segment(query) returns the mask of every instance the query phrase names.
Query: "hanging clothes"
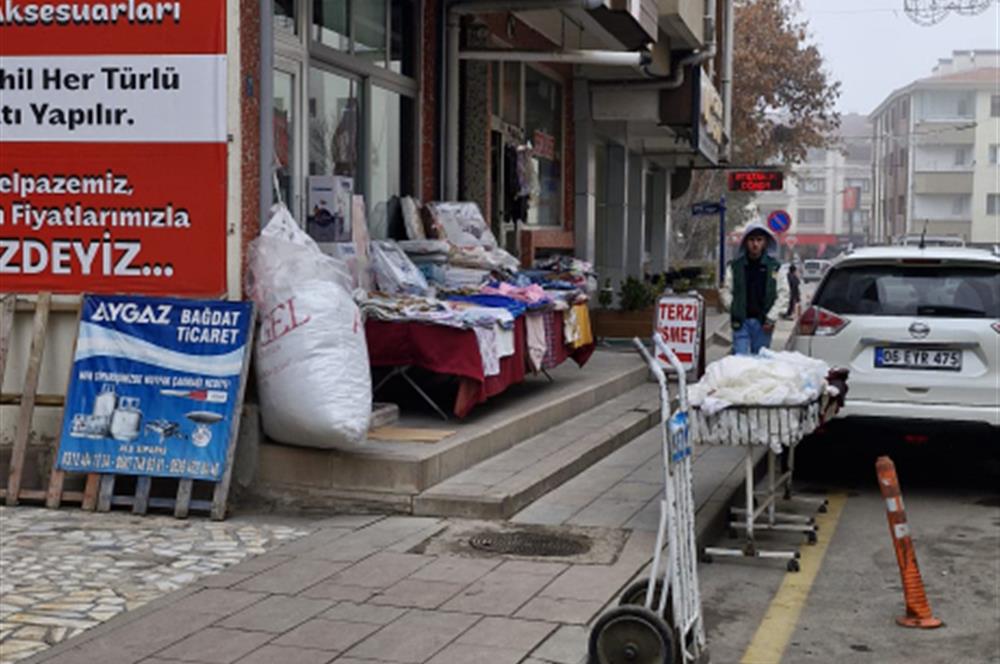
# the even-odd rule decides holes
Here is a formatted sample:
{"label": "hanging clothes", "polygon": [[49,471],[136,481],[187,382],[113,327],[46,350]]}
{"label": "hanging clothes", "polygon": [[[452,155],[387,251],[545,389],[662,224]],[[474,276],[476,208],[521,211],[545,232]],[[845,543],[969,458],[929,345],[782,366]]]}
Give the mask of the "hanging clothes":
{"label": "hanging clothes", "polygon": [[490,328],[480,327],[473,328],[477,341],[481,357],[484,376],[498,376],[500,372],[498,347],[496,330],[495,326]]}
{"label": "hanging clothes", "polygon": [[526,316],[526,333],[529,359],[531,368],[536,373],[542,369],[542,364],[547,348],[544,318],[544,314],[539,312],[529,312]]}

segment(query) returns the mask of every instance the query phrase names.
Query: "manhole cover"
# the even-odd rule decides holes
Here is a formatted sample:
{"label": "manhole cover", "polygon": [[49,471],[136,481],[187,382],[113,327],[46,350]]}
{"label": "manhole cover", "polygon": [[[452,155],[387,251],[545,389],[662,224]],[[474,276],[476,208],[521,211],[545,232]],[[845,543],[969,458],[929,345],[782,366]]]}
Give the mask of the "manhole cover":
{"label": "manhole cover", "polygon": [[588,537],[576,535],[557,535],[546,533],[519,531],[511,532],[482,532],[470,536],[469,543],[472,548],[482,551],[498,554],[544,557],[551,556],[555,557],[579,555],[588,552],[591,547],[591,541]]}

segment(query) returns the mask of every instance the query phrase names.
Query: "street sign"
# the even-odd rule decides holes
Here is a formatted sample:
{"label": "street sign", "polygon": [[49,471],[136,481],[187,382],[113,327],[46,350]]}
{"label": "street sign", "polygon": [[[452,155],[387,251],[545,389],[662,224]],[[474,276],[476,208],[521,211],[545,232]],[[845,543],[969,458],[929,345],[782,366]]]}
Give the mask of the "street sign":
{"label": "street sign", "polygon": [[[704,309],[702,299],[696,295],[664,295],[658,299],[656,307],[655,331],[677,356],[686,371],[698,370],[700,356],[703,350],[701,346],[702,338],[701,332],[704,321]],[[664,354],[657,353],[657,357],[664,369],[670,371],[672,368]]]}
{"label": "street sign", "polygon": [[692,205],[692,215],[714,215],[718,214],[723,210],[722,206],[718,203],[710,201],[702,201]]}
{"label": "street sign", "polygon": [[791,224],[791,216],[786,210],[775,210],[768,215],[767,220],[768,227],[773,231],[780,234],[786,232],[789,228]]}
{"label": "street sign", "polygon": [[783,191],[783,172],[774,170],[754,170],[731,171],[728,175],[728,191],[756,192],[765,191]]}

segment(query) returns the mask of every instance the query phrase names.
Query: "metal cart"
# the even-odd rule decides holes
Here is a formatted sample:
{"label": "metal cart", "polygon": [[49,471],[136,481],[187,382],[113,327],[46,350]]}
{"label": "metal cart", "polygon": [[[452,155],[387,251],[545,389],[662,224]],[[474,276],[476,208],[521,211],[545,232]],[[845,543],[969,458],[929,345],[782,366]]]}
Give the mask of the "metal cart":
{"label": "metal cart", "polygon": [[653,358],[638,339],[633,340],[659,383],[661,403],[662,460],[664,473],[664,487],[654,555],[648,576],[629,586],[621,596],[619,605],[604,613],[592,627],[589,642],[589,664],[664,664],[697,662],[701,658],[706,646],[697,573],[697,550],[694,525],[695,512],[691,472],[692,450],[688,432],[688,419],[685,374],[679,359],[657,334],[653,336],[654,349],[668,359],[678,377],[679,409],[672,413],[667,380],[660,363]]}
{"label": "metal cart", "polygon": [[[701,554],[701,562],[712,562],[715,556],[785,559],[788,571],[799,571],[799,553],[798,549],[774,550],[760,548],[755,541],[755,532],[764,530],[803,533],[810,544],[816,544],[818,528],[813,517],[777,511],[776,506],[780,491],[783,499],[805,502],[820,512],[826,511],[827,500],[794,496],[792,484],[795,448],[804,437],[813,432],[837,410],[839,400],[825,394],[809,403],[791,406],[732,406],[710,416],[697,408],[691,410],[691,438],[701,444],[742,446],[746,448],[745,465],[745,508],[731,508],[730,535],[736,537],[739,530],[745,531],[743,544],[739,547],[706,547]],[[755,447],[767,446],[767,471],[763,489],[755,492]],[[787,469],[778,474],[779,453],[787,452]]]}

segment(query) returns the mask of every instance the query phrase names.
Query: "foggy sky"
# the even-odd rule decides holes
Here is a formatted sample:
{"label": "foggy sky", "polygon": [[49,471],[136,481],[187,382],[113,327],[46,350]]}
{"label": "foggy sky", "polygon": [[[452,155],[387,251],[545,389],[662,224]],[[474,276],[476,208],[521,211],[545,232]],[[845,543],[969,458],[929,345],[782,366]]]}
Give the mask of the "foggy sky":
{"label": "foggy sky", "polygon": [[893,91],[919,78],[929,76],[938,59],[949,57],[953,50],[1000,49],[1000,12],[996,3],[984,13],[974,17],[951,14],[938,24],[931,27],[922,27],[912,22],[903,12],[904,0],[802,0],[801,18],[808,19],[813,40],[824,55],[833,78],[842,81],[842,92],[838,105],[840,111],[868,114]]}

